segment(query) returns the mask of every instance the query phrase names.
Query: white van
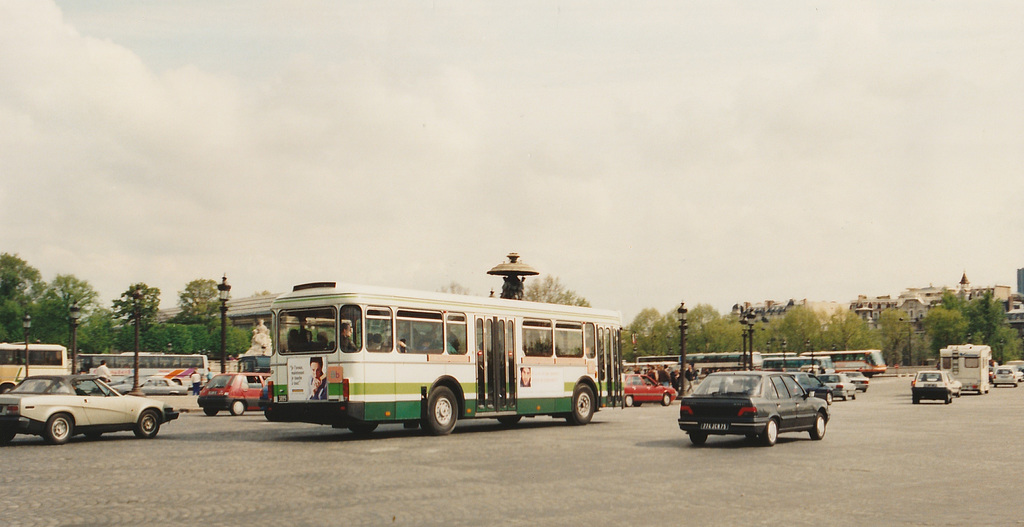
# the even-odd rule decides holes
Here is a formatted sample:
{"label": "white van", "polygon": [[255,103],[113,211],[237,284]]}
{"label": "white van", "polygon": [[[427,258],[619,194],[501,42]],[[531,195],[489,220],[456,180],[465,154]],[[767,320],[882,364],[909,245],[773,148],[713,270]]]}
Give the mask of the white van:
{"label": "white van", "polygon": [[991,356],[991,348],[986,345],[977,345],[967,344],[961,345],[949,346],[940,350],[940,369],[947,372],[949,376],[960,381],[962,385],[962,390],[969,391],[974,391],[980,394],[986,394],[990,391],[989,367]]}

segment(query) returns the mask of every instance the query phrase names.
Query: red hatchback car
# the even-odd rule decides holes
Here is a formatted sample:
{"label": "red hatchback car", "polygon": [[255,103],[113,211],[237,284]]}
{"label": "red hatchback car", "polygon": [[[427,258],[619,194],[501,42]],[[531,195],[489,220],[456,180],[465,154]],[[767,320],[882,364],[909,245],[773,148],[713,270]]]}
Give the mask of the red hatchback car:
{"label": "red hatchback car", "polygon": [[262,392],[267,383],[270,373],[250,373],[227,373],[214,376],[206,386],[201,390],[197,402],[206,415],[212,416],[223,410],[227,410],[234,416],[242,415],[246,410],[260,410],[259,403]]}
{"label": "red hatchback car", "polygon": [[664,407],[669,405],[677,398],[677,393],[675,389],[657,384],[647,377],[637,374],[627,374],[624,380],[625,406],[640,406],[644,402],[660,402]]}

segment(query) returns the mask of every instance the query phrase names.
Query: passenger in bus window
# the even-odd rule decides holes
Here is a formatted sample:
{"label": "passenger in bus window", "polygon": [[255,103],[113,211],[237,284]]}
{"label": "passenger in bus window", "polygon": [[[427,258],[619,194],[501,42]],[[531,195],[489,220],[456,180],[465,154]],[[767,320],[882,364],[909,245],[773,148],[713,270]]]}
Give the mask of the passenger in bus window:
{"label": "passenger in bus window", "polygon": [[341,332],[340,347],[343,352],[354,352],[358,350],[352,338],[353,332],[352,324],[347,320],[341,322]]}
{"label": "passenger in bus window", "polygon": [[408,348],[407,343],[405,338],[401,338],[403,339],[400,339],[398,345],[398,349],[399,353],[406,353],[408,352]]}

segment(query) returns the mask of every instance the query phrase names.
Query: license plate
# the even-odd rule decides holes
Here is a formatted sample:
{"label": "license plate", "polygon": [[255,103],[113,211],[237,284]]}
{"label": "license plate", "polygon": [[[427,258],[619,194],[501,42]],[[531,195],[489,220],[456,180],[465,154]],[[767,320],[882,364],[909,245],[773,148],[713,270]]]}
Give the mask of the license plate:
{"label": "license plate", "polygon": [[704,430],[723,431],[728,429],[728,423],[702,423],[700,429]]}
{"label": "license plate", "polygon": [[932,388],[938,387],[940,386],[936,383],[925,383],[924,382],[923,387]]}

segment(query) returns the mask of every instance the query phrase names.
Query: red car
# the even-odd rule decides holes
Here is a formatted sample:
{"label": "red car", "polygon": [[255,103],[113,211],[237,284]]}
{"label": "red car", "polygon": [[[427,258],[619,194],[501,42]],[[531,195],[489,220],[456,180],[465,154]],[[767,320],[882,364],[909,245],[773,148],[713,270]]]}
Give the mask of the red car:
{"label": "red car", "polygon": [[234,416],[242,415],[246,410],[260,410],[259,403],[262,392],[271,374],[247,372],[249,373],[227,373],[214,376],[206,386],[201,390],[197,402],[207,415],[213,416],[222,410],[227,410]]}
{"label": "red car", "polygon": [[644,376],[637,374],[626,374],[624,381],[625,406],[640,406],[645,402],[660,402],[664,407],[669,405],[677,398],[677,391],[671,387],[666,387],[656,383]]}

